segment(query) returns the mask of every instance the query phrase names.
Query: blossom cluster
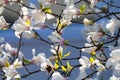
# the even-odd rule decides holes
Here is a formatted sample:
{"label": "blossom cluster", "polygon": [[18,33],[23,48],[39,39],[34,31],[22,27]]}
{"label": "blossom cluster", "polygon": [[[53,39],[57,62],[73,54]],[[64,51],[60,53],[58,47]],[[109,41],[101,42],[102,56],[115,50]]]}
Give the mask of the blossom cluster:
{"label": "blossom cluster", "polygon": [[[76,4],[81,2],[81,0],[77,2],[73,0],[64,0],[64,4],[60,4],[58,0],[37,0],[40,6],[40,8],[32,3],[30,3],[28,7],[28,5],[24,4],[22,0],[0,0],[0,31],[11,29],[13,30],[15,35],[19,40],[18,46],[17,48],[13,47],[10,43],[6,42],[5,41],[3,37],[0,37],[0,74],[2,78],[2,79],[11,80],[19,80],[26,77],[26,75],[24,75],[20,74],[18,69],[23,69],[24,67],[27,72],[27,76],[29,76],[34,73],[39,71],[44,72],[51,76],[47,79],[56,80],[68,80],[71,75],[72,71],[76,68],[80,70],[76,73],[80,74],[73,80],[102,80],[105,78],[100,76],[102,74],[110,69],[112,72],[111,76],[109,76],[109,80],[119,80],[120,78],[120,50],[119,46],[120,42],[120,20],[119,16],[120,12],[112,12],[110,13],[106,7],[103,7],[99,9],[97,6],[100,2],[104,2],[108,6],[119,7],[114,5],[113,5],[101,0],[86,0],[86,3],[90,3],[87,5],[82,4],[81,3],[80,8],[76,7]],[[22,47],[22,43],[21,39],[23,38],[28,39],[36,39],[45,42],[50,45],[50,50],[51,56],[47,57],[45,53],[36,53],[36,51],[33,47],[31,54],[32,53],[33,57],[30,59],[25,58],[24,53],[19,49]],[[86,41],[84,45],[85,46],[76,46],[72,44],[68,43],[70,42],[64,38],[63,39],[64,30],[68,28],[72,23],[76,23],[81,24],[82,21],[82,26],[84,26],[80,32]],[[20,16],[18,18],[11,27],[9,24],[2,15],[3,10],[6,9],[13,11],[12,10],[5,7],[8,5],[13,5],[11,4],[16,4],[20,6],[20,10],[18,16]],[[51,34],[48,35],[47,40],[41,37],[38,31],[42,30],[46,28],[52,30]],[[57,5],[64,6],[64,9],[60,11],[62,12],[59,14],[53,14],[51,6],[53,5]],[[80,51],[80,56],[75,57],[75,58],[70,56],[70,54],[75,54],[68,51],[66,50],[67,46]],[[93,13],[95,17],[98,13],[98,16],[94,18],[96,19],[91,19],[87,17],[84,18],[81,22],[77,22],[75,20],[79,18],[83,15],[88,15]],[[33,72],[29,71],[27,67],[25,67],[29,65],[34,65],[39,67],[40,69],[37,71]],[[56,20],[53,24],[52,28],[47,22],[51,20],[52,19]],[[106,23],[105,21],[102,22],[98,21],[102,19],[103,18],[108,18]],[[72,60],[76,60],[79,64],[76,65],[70,61]],[[87,10],[86,5],[91,7]],[[89,56],[84,56],[84,54],[86,54]]]}

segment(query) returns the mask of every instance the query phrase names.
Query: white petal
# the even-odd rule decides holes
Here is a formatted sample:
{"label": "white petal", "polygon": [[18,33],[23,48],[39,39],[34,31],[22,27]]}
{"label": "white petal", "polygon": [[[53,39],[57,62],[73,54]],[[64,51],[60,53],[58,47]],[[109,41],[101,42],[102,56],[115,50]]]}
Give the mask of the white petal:
{"label": "white petal", "polygon": [[111,59],[108,59],[106,63],[106,67],[108,68],[112,66],[114,64],[115,60]]}
{"label": "white petal", "polygon": [[116,60],[120,60],[120,50],[118,49],[114,50],[110,53],[111,58],[115,59]]}
{"label": "white petal", "polygon": [[55,71],[52,75],[52,80],[65,80],[65,78],[61,76],[61,74],[59,72]]}
{"label": "white petal", "polygon": [[12,50],[12,48],[10,44],[8,43],[6,43],[5,46],[5,50],[10,51]]}
{"label": "white petal", "polygon": [[49,20],[54,18],[56,17],[50,14],[46,14],[47,19]]}

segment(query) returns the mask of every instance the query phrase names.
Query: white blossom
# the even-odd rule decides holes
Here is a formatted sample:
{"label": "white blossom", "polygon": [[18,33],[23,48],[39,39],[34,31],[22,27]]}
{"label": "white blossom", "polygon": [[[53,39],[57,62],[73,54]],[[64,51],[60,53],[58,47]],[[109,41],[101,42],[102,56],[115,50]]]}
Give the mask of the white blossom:
{"label": "white blossom", "polygon": [[12,80],[10,79],[20,78],[20,74],[18,73],[13,65],[8,66],[10,67],[4,67],[2,68],[5,73],[5,76],[8,78],[5,80]]}
{"label": "white blossom", "polygon": [[110,58],[107,60],[106,65],[107,68],[112,68],[113,72],[113,75],[117,76],[116,77],[120,76],[120,74],[117,73],[120,73],[120,57],[119,59],[120,55],[120,50],[118,49],[114,50],[110,53]]}
{"label": "white blossom", "polygon": [[22,61],[18,61],[20,60],[17,58],[12,65],[16,68],[22,68]]}
{"label": "white blossom", "polygon": [[82,66],[79,68],[81,72],[82,69],[83,71],[89,68],[90,68],[91,63],[90,62],[88,58],[84,56],[82,56],[79,60],[79,62]]}
{"label": "white blossom", "polygon": [[66,6],[66,7],[63,12],[64,16],[65,17],[70,19],[75,18],[79,17],[77,16],[81,14],[80,13],[78,9],[72,5],[69,6]]}
{"label": "white blossom", "polygon": [[113,36],[116,29],[120,28],[120,20],[115,19],[111,19],[110,21],[109,19],[109,23],[107,23],[106,27],[110,32],[112,35]]}
{"label": "white blossom", "polygon": [[88,33],[87,41],[89,42],[93,42],[97,43],[99,40],[103,35],[103,33],[99,32],[92,32]]}

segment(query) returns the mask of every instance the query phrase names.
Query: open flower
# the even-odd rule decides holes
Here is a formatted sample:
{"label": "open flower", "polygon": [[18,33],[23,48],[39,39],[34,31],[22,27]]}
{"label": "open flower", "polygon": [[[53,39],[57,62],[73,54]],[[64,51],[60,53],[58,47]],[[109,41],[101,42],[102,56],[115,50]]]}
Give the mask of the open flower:
{"label": "open flower", "polygon": [[5,80],[12,80],[10,79],[20,78],[20,74],[18,74],[18,73],[13,65],[8,66],[10,67],[4,67],[2,68],[5,73],[5,76],[8,78]]}
{"label": "open flower", "polygon": [[82,56],[79,60],[80,64],[82,65],[79,69],[81,70],[79,71],[84,70],[85,70],[89,68],[91,64],[88,58],[84,56]]}
{"label": "open flower", "polygon": [[79,9],[77,9],[74,5],[74,1],[72,0],[65,0],[64,2],[66,3],[66,7],[63,12],[65,18],[71,18],[69,19],[75,18],[80,15],[80,13]]}
{"label": "open flower", "polygon": [[31,61],[31,63],[35,64],[40,65],[41,69],[41,71],[47,71],[48,73],[53,70],[53,66],[50,60],[46,58],[45,53],[39,53],[36,57],[35,54],[35,49],[32,50],[33,56],[33,57]]}
{"label": "open flower", "polygon": [[[87,76],[86,69],[90,68],[91,63],[90,62],[88,58],[84,56],[83,56],[79,59],[79,64],[80,62],[81,66],[79,69],[80,72],[78,78],[77,76],[76,80],[81,80]],[[89,80],[89,79],[88,78],[88,80]]]}
{"label": "open flower", "polygon": [[[9,43],[6,43],[4,47],[5,47],[5,49],[7,56],[12,57],[10,56],[15,56],[17,53],[17,48],[12,47]],[[19,50],[18,56],[21,60],[23,56],[24,56],[22,52],[20,51]]]}
{"label": "open flower", "polygon": [[36,27],[34,28],[31,24],[31,23],[30,19],[26,20],[24,20],[21,18],[19,18],[14,24],[12,27],[13,30],[14,28],[16,37],[20,38],[21,33],[23,37],[24,38],[28,38],[26,39],[32,38],[36,38],[36,36],[32,30],[33,29],[37,28]]}
{"label": "open flower", "polygon": [[41,10],[34,9],[33,11],[32,9],[32,13],[31,20],[32,18],[31,25],[36,27],[33,28],[36,29],[45,28],[46,26],[45,21],[46,17],[45,13]]}
{"label": "open flower", "polygon": [[118,49],[115,50],[113,50],[110,54],[110,58],[107,60],[106,65],[107,68],[112,68],[113,70],[113,76],[114,74],[117,78],[118,76],[119,78],[120,74],[117,73],[120,73],[120,57],[119,59],[120,55],[120,50]]}
{"label": "open flower", "polygon": [[43,63],[41,62],[46,60],[45,56],[46,58],[45,53],[39,53],[36,57],[35,53],[35,49],[32,49],[33,59],[32,57],[31,63],[36,64],[40,65],[38,64]]}
{"label": "open flower", "polygon": [[68,6],[64,9],[63,13],[64,15],[64,17],[72,19],[73,18],[75,18],[79,16],[80,15],[80,11],[75,7],[72,5]]}
{"label": "open flower", "polygon": [[112,35],[113,36],[116,29],[119,28],[120,28],[120,20],[115,19],[111,19],[110,21],[109,19],[109,22],[106,26],[106,27],[110,32]]}
{"label": "open flower", "polygon": [[103,35],[103,33],[99,32],[92,32],[88,33],[87,41],[91,43],[92,42],[97,43],[99,40]]}

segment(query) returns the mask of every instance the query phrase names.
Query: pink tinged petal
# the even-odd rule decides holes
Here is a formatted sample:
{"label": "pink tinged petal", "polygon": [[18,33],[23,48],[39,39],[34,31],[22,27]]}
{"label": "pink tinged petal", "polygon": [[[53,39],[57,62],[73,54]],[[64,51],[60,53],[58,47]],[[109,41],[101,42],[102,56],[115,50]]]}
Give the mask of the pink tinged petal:
{"label": "pink tinged petal", "polygon": [[9,0],[4,0],[4,4],[8,4],[9,2]]}

